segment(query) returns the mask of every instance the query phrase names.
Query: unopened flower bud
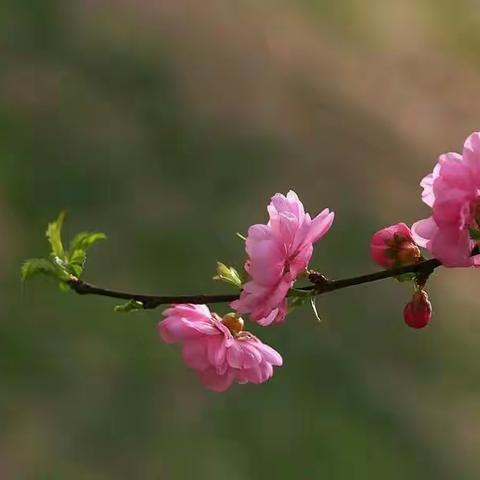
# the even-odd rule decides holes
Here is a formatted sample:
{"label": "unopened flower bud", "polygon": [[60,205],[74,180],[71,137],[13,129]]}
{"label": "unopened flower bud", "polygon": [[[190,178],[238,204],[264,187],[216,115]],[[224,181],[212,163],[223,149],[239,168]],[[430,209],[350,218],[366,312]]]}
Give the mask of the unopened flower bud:
{"label": "unopened flower bud", "polygon": [[232,312],[228,314],[223,317],[222,322],[230,331],[232,335],[236,336],[243,331],[244,327],[244,322],[242,318],[237,314]]}
{"label": "unopened flower bud", "polygon": [[406,265],[417,262],[421,259],[421,252],[412,237],[410,229],[403,223],[399,223],[382,229],[375,233],[372,237],[370,244],[370,251],[373,261],[384,268],[391,268],[398,266]]}
{"label": "unopened flower bud", "polygon": [[413,328],[417,328],[418,329],[423,328],[430,322],[432,315],[432,307],[427,294],[424,290],[420,290],[415,292],[410,302],[404,307],[404,320],[407,325]]}

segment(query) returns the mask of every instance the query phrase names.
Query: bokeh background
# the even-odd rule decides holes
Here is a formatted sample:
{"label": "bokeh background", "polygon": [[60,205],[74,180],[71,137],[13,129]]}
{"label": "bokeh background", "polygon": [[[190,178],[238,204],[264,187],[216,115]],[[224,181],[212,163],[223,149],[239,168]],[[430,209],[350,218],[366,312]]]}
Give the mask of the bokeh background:
{"label": "bokeh background", "polygon": [[369,235],[381,226],[399,221],[410,223],[427,215],[418,184],[441,152],[460,149],[466,135],[480,128],[480,9],[474,0],[207,0],[1,0],[0,11],[0,479],[227,479],[477,479],[480,475],[480,338],[478,273],[466,270],[438,271],[428,285],[436,316],[427,330],[414,331],[404,326],[401,312],[411,290],[391,281],[336,292],[320,299],[318,307],[325,321],[319,325],[307,309],[294,311],[285,324],[267,329],[251,329],[283,353],[285,364],[265,386],[238,386],[221,395],[206,391],[182,364],[177,347],[160,344],[155,329],[161,310],[129,315],[114,314],[111,300],[63,294],[48,280],[35,280],[22,291],[18,273],[22,259],[46,254],[45,225],[64,207],[70,212],[67,234],[91,228],[108,232],[109,242],[95,247],[85,277],[104,286],[156,293],[228,292],[228,288],[211,281],[217,259],[241,266],[244,246],[234,233],[266,219],[266,205],[272,194],[294,188],[312,214],[328,206],[338,214],[333,228],[318,247],[313,265],[333,278],[373,271],[368,254]]}

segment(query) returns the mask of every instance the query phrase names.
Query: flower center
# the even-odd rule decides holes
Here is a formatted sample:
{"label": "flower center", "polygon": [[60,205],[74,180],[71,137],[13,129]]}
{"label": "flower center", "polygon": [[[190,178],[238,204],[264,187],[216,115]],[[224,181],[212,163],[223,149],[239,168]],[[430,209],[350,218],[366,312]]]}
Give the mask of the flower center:
{"label": "flower center", "polygon": [[229,313],[223,317],[222,322],[225,326],[229,329],[233,336],[238,336],[243,330],[244,326],[244,322],[241,317],[234,313]]}

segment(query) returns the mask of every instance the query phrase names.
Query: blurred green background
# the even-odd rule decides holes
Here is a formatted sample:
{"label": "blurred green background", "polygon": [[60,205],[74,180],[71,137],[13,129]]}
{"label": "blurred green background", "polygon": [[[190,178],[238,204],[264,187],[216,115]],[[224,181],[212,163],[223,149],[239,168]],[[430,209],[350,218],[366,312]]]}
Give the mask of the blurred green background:
{"label": "blurred green background", "polygon": [[45,225],[64,207],[70,211],[67,233],[88,229],[107,231],[109,242],[94,248],[85,278],[105,286],[156,293],[228,292],[228,288],[211,281],[217,260],[241,265],[244,248],[234,233],[266,219],[266,204],[273,193],[295,188],[312,215],[327,206],[337,213],[335,225],[318,247],[313,265],[333,278],[373,271],[368,252],[369,235],[382,226],[400,221],[410,223],[427,215],[418,184],[442,151],[459,150],[467,134],[480,128],[480,10],[476,2],[465,0],[261,0],[103,0],[2,0],[0,7],[0,424],[0,479],[6,479],[318,479],[478,479],[480,475],[480,340],[478,271],[439,271],[428,285],[436,316],[427,330],[414,331],[404,326],[401,311],[411,291],[391,281],[340,291],[321,298],[317,305],[325,321],[319,325],[307,309],[295,311],[285,324],[267,329],[251,328],[284,355],[285,364],[268,384],[238,386],[221,395],[204,390],[181,362],[178,348],[159,343],[155,329],[161,310],[129,315],[113,314],[111,300],[63,294],[48,280],[32,282],[22,293],[18,272],[22,259],[46,254]]}

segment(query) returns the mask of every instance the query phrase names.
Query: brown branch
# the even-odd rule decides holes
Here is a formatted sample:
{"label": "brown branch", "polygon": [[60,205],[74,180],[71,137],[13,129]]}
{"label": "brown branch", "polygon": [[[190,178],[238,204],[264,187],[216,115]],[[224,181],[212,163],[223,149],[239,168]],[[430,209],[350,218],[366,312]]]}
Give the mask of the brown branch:
{"label": "brown branch", "polygon": [[216,303],[223,303],[230,302],[239,298],[239,294],[213,295],[193,295],[171,296],[160,296],[140,294],[125,292],[102,288],[96,286],[78,279],[71,279],[68,283],[72,290],[81,295],[94,295],[131,301],[141,302],[144,309],[154,309],[161,305],[187,303],[197,304]]}
{"label": "brown branch", "polygon": [[440,261],[436,259],[429,259],[413,264],[404,266],[397,268],[385,270],[359,276],[344,279],[334,280],[327,280],[307,289],[313,289],[318,294],[329,292],[349,287],[377,281],[402,275],[408,273],[413,273],[422,278],[427,279],[436,268],[442,265]]}
{"label": "brown branch", "polygon": [[[201,304],[226,303],[230,302],[239,298],[239,294],[213,295],[191,295],[169,296],[160,296],[137,294],[101,288],[78,279],[73,279],[68,282],[73,291],[81,295],[94,295],[119,299],[136,301],[142,303],[144,309],[154,309],[161,305],[186,303]],[[323,277],[314,285],[298,289],[307,292],[311,292],[315,295],[319,295],[325,293],[349,287],[377,281],[402,275],[408,273],[413,273],[417,275],[417,278],[426,279],[441,263],[436,259],[429,259],[414,264],[392,269],[379,271],[364,275],[344,279],[334,280],[330,280]],[[295,293],[291,290],[290,295]]]}

